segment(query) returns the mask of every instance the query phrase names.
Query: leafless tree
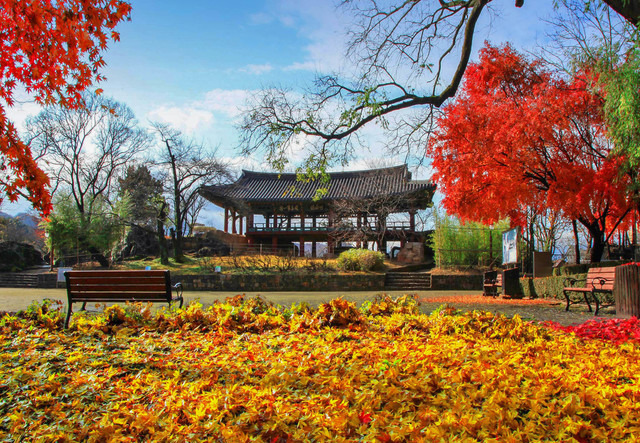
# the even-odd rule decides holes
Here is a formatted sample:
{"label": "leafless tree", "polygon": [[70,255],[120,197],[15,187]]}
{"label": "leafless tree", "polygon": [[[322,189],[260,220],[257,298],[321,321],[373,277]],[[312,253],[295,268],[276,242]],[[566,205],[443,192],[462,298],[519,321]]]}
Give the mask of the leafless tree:
{"label": "leafless tree", "polygon": [[36,158],[52,180],[53,192],[62,188],[72,196],[80,214],[90,217],[93,202],[100,196],[109,201],[115,180],[126,165],[148,146],[149,136],[144,130],[140,129],[133,113],[126,105],[94,94],[85,94],[84,99],[85,107],[75,110],[52,106],[46,108],[38,115],[27,122],[27,138]]}
{"label": "leafless tree", "polygon": [[[351,80],[335,76],[320,76],[312,90],[303,95],[280,88],[266,89],[252,99],[240,125],[242,150],[245,155],[264,150],[267,161],[281,170],[287,165],[291,149],[306,149],[306,159],[301,170],[324,170],[332,164],[346,162],[352,158],[358,142],[358,131],[375,120],[391,133],[392,150],[408,149],[429,136],[434,114],[441,105],[455,95],[469,62],[477,21],[493,0],[392,0],[385,2],[374,0],[343,0],[341,6],[352,9],[357,25],[351,32],[351,42],[348,53],[356,63],[358,72]],[[640,0],[603,0],[636,27],[640,18]],[[582,8],[590,7],[592,0],[582,0]],[[452,60],[455,67],[450,74],[446,67]],[[525,0],[515,0],[515,7],[523,6]]]}
{"label": "leafless tree", "polygon": [[232,178],[228,165],[217,157],[217,149],[208,149],[203,145],[187,138],[179,131],[167,125],[154,122],[153,126],[160,142],[155,162],[166,174],[165,186],[173,211],[172,221],[175,227],[174,254],[176,261],[184,260],[183,245],[183,237],[189,230],[189,222],[197,218],[198,210],[202,208],[200,201],[202,197],[198,194],[199,187],[205,184],[223,184]]}
{"label": "leafless tree", "polygon": [[550,25],[550,43],[541,48],[541,57],[561,70],[572,72],[585,66],[592,68],[597,65],[602,70],[612,70],[619,63],[634,45],[638,29],[609,7],[601,0],[592,1],[588,8],[584,8],[584,0],[558,0],[556,14],[552,17],[545,20]]}

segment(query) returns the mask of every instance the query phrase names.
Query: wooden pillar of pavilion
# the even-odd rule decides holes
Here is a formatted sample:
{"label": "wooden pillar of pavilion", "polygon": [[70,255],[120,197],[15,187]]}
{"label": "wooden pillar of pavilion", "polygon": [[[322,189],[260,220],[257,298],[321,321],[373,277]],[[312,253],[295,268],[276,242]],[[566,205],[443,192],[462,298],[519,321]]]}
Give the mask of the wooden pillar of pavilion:
{"label": "wooden pillar of pavilion", "polygon": [[239,217],[239,232],[237,232],[241,235],[243,235],[243,217],[241,214]]}
{"label": "wooden pillar of pavilion", "polygon": [[228,226],[229,216],[229,212],[228,208],[225,207],[224,210],[224,232],[227,233],[228,233]]}
{"label": "wooden pillar of pavilion", "polygon": [[356,243],[357,248],[362,248],[361,230],[362,226],[362,213],[358,212],[356,216],[357,220],[358,235],[358,239],[357,244]]}
{"label": "wooden pillar of pavilion", "polygon": [[246,223],[247,231],[253,229],[254,225],[254,215],[253,213],[249,213],[247,216],[247,221]]}
{"label": "wooden pillar of pavilion", "polygon": [[299,241],[299,255],[300,257],[304,257],[305,256],[304,251],[305,242],[304,244],[304,238],[301,234]]}
{"label": "wooden pillar of pavilion", "polygon": [[317,248],[316,244],[317,244],[315,240],[313,242],[312,240],[311,256],[314,258],[318,257],[317,256]]}
{"label": "wooden pillar of pavilion", "polygon": [[232,212],[232,234],[237,234],[236,225],[237,218],[237,214],[234,209]]}

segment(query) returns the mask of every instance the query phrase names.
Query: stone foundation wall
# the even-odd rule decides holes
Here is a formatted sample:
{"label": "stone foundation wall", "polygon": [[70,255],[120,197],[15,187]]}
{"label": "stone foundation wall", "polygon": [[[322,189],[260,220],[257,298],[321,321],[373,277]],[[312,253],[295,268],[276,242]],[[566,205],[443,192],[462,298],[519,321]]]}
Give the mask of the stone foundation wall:
{"label": "stone foundation wall", "polygon": [[220,291],[260,291],[264,292],[271,291],[337,291],[384,290],[385,274],[338,275],[306,274],[288,273],[286,274],[256,275],[219,274],[211,275],[176,275],[171,277],[174,282],[180,281],[185,290]]}
{"label": "stone foundation wall", "polygon": [[432,290],[474,290],[483,291],[483,275],[432,275]]}

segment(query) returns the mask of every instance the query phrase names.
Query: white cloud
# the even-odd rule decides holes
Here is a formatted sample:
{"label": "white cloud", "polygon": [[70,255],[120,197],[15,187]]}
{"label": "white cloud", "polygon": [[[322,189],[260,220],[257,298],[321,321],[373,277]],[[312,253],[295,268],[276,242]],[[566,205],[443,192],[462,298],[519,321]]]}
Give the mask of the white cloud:
{"label": "white cloud", "polygon": [[275,17],[271,14],[264,12],[258,12],[260,13],[251,14],[249,18],[250,18],[250,23],[257,25],[269,24],[273,22]]}
{"label": "white cloud", "polygon": [[228,117],[235,118],[241,113],[242,109],[246,102],[252,91],[238,89],[232,90],[214,89],[207,92],[204,99],[195,103],[197,107],[211,111],[225,114]]}
{"label": "white cloud", "polygon": [[24,130],[26,126],[26,121],[29,117],[37,115],[43,108],[39,105],[32,101],[27,101],[29,102],[18,103],[11,107],[5,107],[8,119],[13,123],[18,130]]}
{"label": "white cloud", "polygon": [[302,48],[306,54],[303,59],[284,67],[285,71],[302,70],[306,71],[333,72],[339,70],[344,60],[346,36],[345,16],[334,6],[334,2],[311,0],[276,0],[268,5],[270,9],[250,15],[250,22],[255,25],[271,25],[275,23],[296,30],[303,41],[309,42]]}
{"label": "white cloud", "polygon": [[192,134],[197,130],[212,125],[214,121],[213,113],[207,110],[195,108],[188,105],[184,107],[173,106],[173,107],[162,106],[151,111],[146,116],[151,120],[169,124],[178,129],[188,134]]}
{"label": "white cloud", "polygon": [[246,72],[255,75],[260,75],[271,72],[274,69],[272,65],[268,63],[264,64],[257,65],[255,64],[250,64],[245,67],[240,69],[241,72]]}

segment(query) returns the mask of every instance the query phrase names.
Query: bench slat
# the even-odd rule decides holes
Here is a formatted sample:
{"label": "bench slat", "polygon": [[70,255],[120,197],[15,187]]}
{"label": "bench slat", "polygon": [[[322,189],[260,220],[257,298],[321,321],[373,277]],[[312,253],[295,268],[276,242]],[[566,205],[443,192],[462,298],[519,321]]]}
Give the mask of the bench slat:
{"label": "bench slat", "polygon": [[153,277],[164,276],[167,271],[163,270],[127,270],[123,271],[113,270],[102,271],[98,270],[92,271],[68,271],[65,273],[71,277],[78,277],[82,276],[93,277],[104,277],[108,275],[109,278],[118,277]]}
{"label": "bench slat", "polygon": [[103,283],[107,282],[116,283],[130,282],[134,283],[138,282],[143,283],[163,283],[165,280],[164,276],[142,277],[129,276],[125,277],[101,277],[93,276],[95,277],[87,276],[70,276],[69,281],[73,284],[82,284]]}
{"label": "bench slat", "polygon": [[119,284],[115,285],[110,282],[103,285],[97,284],[91,284],[81,285],[73,283],[70,286],[70,291],[73,293],[87,291],[97,292],[102,291],[109,292],[109,291],[126,293],[127,292],[138,292],[142,291],[157,292],[166,292],[166,285],[162,284]]}
{"label": "bench slat", "polygon": [[129,292],[125,293],[115,292],[104,292],[80,292],[73,294],[73,301],[81,301],[81,299],[90,299],[92,300],[97,298],[108,299],[115,302],[120,301],[125,301],[137,298],[145,298],[168,301],[171,298],[165,293],[139,292]]}

